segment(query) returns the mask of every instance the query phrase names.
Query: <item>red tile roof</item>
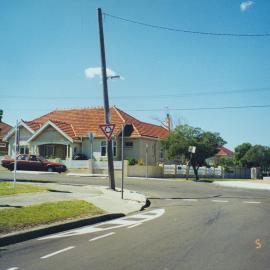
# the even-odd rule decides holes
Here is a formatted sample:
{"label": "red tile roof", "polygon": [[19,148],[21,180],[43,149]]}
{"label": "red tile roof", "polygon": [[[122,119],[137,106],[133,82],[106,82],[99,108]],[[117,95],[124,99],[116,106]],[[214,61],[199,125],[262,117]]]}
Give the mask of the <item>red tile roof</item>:
{"label": "red tile roof", "polygon": [[1,122],[0,125],[0,140],[4,139],[3,138],[9,131],[12,127],[9,125],[3,122]]}
{"label": "red tile roof", "polygon": [[215,155],[218,156],[229,156],[229,157],[233,155],[233,152],[230,150],[224,147],[222,147],[218,150],[220,151]]}
{"label": "red tile roof", "polygon": [[[69,136],[74,139],[80,136],[87,137],[89,132],[94,133],[95,137],[105,137],[99,127],[99,124],[104,124],[104,109],[101,107],[98,108],[73,109],[61,110],[56,110],[49,113],[33,120],[34,121],[24,122],[35,131],[39,129],[43,124],[50,120],[60,128],[64,132]],[[132,137],[141,136],[151,137],[156,138],[163,138],[168,136],[168,130],[163,127],[148,123],[143,122],[131,116],[115,107],[111,107],[110,110],[111,122],[116,125],[114,130],[113,135],[118,135],[124,123],[131,124],[133,127]]]}

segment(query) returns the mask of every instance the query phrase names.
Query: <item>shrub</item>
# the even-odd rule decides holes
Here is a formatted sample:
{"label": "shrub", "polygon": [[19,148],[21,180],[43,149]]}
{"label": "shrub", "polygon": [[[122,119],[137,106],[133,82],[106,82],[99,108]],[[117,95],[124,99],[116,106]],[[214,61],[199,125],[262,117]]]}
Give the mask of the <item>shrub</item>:
{"label": "shrub", "polygon": [[130,166],[135,165],[139,162],[134,158],[128,158],[128,165],[132,165]]}

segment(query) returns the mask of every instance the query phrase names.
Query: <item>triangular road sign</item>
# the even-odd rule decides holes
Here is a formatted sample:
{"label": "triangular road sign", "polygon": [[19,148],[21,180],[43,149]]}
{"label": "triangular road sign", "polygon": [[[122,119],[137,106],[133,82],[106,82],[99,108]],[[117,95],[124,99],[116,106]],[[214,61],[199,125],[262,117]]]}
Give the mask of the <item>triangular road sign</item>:
{"label": "triangular road sign", "polygon": [[108,140],[110,140],[114,130],[115,126],[115,124],[103,124],[98,126],[100,127],[100,128]]}

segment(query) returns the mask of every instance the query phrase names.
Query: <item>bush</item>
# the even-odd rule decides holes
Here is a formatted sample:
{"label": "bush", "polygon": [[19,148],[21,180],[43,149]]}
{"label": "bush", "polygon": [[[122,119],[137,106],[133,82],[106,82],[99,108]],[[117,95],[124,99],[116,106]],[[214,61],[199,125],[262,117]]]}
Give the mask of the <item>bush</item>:
{"label": "bush", "polygon": [[144,165],[144,162],[141,158],[138,162],[139,165],[142,166]]}
{"label": "bush", "polygon": [[134,158],[129,158],[128,161],[128,165],[131,165],[132,166],[137,164],[139,162]]}

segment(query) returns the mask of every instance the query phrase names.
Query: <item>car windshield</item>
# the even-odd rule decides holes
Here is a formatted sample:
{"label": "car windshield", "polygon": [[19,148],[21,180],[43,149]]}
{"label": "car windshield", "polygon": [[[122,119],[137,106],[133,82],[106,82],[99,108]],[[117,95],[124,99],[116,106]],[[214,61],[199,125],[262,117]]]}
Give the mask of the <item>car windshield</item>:
{"label": "car windshield", "polygon": [[46,159],[42,156],[38,156],[37,159],[41,161],[46,161]]}

